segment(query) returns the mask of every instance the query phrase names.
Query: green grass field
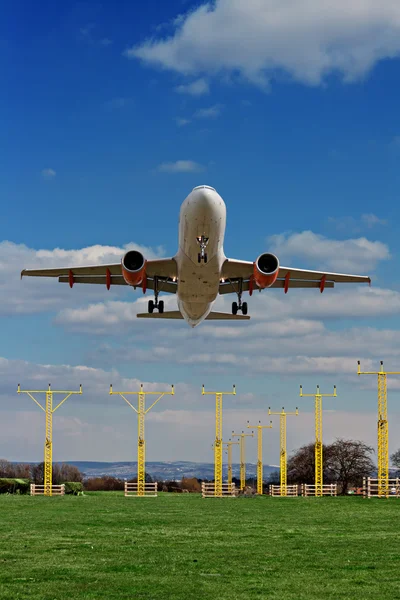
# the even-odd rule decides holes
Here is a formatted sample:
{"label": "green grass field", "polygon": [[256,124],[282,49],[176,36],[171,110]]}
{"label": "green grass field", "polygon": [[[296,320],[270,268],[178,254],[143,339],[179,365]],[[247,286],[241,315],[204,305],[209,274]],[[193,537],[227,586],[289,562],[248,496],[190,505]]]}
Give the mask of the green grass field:
{"label": "green grass field", "polygon": [[400,504],[396,499],[383,500],[355,498],[249,498],[203,499],[197,495],[181,494],[164,494],[157,498],[127,498],[117,493],[95,493],[80,497],[36,497],[0,496],[1,533],[0,548],[0,598],[9,600],[22,598],[43,600],[117,598],[170,600],[187,598],[226,600],[255,598],[288,599],[358,599],[391,600],[400,599],[400,545],[399,526]]}

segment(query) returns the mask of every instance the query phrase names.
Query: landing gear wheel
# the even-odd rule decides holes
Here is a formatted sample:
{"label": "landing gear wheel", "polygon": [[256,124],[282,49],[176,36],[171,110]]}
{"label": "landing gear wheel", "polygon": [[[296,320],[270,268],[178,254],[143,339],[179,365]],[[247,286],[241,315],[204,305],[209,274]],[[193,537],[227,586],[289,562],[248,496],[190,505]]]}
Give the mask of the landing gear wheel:
{"label": "landing gear wheel", "polygon": [[242,313],[243,315],[247,315],[248,311],[248,307],[247,302],[243,302],[242,307]]}
{"label": "landing gear wheel", "polygon": [[201,263],[201,253],[198,253],[198,263]]}
{"label": "landing gear wheel", "polygon": [[148,311],[151,315],[153,313],[154,309],[154,302],[153,300],[149,300],[148,303]]}
{"label": "landing gear wheel", "polygon": [[207,263],[207,254],[204,254],[204,263]]}
{"label": "landing gear wheel", "polygon": [[235,302],[232,302],[232,314],[235,315],[237,314],[238,310],[238,306],[237,302],[233,301]]}
{"label": "landing gear wheel", "polygon": [[160,300],[162,301],[159,301],[158,306],[158,310],[161,315],[164,311],[164,301]]}

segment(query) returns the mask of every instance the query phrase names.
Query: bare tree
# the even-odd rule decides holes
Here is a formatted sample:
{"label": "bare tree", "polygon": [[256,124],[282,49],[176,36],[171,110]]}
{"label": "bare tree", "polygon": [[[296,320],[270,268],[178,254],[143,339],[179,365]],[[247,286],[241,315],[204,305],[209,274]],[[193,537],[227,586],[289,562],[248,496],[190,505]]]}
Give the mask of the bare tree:
{"label": "bare tree", "polygon": [[397,450],[397,451],[390,456],[391,463],[398,469],[400,469],[400,449]]}
{"label": "bare tree", "polygon": [[331,453],[331,463],[330,467],[335,481],[340,486],[341,494],[345,496],[350,485],[361,486],[363,478],[371,475],[376,468],[371,458],[371,454],[374,452],[373,448],[358,440],[345,440],[339,437],[334,443],[330,445]]}
{"label": "bare tree", "polygon": [[[315,484],[315,446],[313,442],[299,448],[289,459],[287,466],[287,478],[290,483],[304,483]],[[325,482],[329,483],[333,482],[331,460],[331,446],[327,445],[323,445],[323,477]]]}

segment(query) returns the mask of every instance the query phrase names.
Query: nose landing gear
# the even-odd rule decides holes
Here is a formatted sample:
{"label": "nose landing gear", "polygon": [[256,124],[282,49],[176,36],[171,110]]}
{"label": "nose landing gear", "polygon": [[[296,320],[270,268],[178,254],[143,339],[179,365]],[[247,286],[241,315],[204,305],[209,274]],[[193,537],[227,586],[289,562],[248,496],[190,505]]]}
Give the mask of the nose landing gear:
{"label": "nose landing gear", "polygon": [[237,303],[235,300],[232,304],[232,315],[236,315],[240,310],[244,316],[248,314],[248,307],[247,302],[242,302],[243,285],[243,281],[241,278],[238,283],[238,288],[237,293],[238,299]]}
{"label": "nose landing gear", "polygon": [[200,247],[200,251],[198,254],[198,263],[204,262],[206,265],[207,261],[207,256],[206,249],[209,239],[209,238],[203,235],[198,237],[197,238],[197,242],[199,243]]}

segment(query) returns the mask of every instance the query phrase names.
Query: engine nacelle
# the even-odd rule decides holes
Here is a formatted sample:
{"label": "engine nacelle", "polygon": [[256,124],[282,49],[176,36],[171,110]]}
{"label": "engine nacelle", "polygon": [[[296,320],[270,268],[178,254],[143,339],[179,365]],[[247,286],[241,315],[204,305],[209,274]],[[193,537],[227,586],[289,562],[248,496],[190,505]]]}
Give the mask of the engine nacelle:
{"label": "engine nacelle", "polygon": [[131,286],[138,286],[142,285],[143,281],[146,277],[146,261],[143,256],[140,252],[133,250],[129,250],[124,256],[121,261],[122,274],[126,283]]}
{"label": "engine nacelle", "polygon": [[260,255],[254,263],[253,274],[254,281],[258,288],[263,289],[271,286],[277,279],[279,272],[279,261],[276,256],[270,253],[266,253],[261,255]]}

